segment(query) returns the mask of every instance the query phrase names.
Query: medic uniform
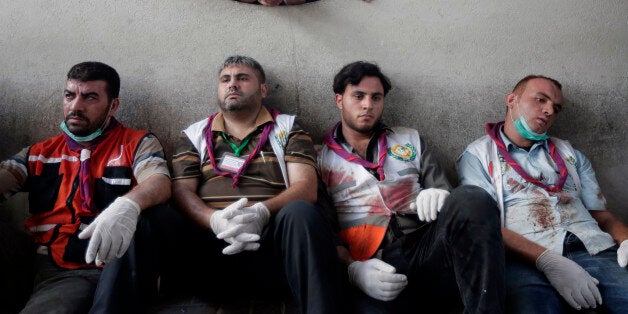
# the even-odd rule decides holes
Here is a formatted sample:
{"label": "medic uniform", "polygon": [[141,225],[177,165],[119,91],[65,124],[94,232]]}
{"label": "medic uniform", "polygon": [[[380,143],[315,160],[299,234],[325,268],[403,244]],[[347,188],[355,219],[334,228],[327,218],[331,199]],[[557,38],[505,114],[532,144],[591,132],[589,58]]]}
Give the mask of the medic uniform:
{"label": "medic uniform", "polygon": [[361,261],[377,258],[395,267],[397,273],[406,274],[409,284],[395,300],[387,302],[376,300],[363,293],[357,287],[347,286],[348,292],[353,299],[351,303],[355,312],[376,311],[384,313],[398,313],[415,312],[418,305],[431,302],[441,309],[452,305],[452,297],[460,296],[466,312],[500,312],[503,307],[504,293],[504,255],[499,224],[499,213],[495,201],[479,187],[464,186],[454,189],[445,201],[436,221],[428,223],[417,220],[415,202],[422,189],[435,188],[446,190],[452,189],[444,173],[416,130],[402,127],[390,127],[380,124],[375,127],[364,158],[359,157],[343,137],[339,122],[324,139],[325,145],[319,155],[318,161],[322,178],[333,201],[337,212],[340,236],[346,241],[353,259]]}
{"label": "medic uniform", "polygon": [[113,118],[107,129],[90,147],[82,147],[65,135],[60,135],[35,144],[1,165],[4,170],[13,173],[19,186],[11,190],[23,190],[29,192],[29,210],[31,214],[24,225],[32,232],[40,254],[49,254],[54,263],[61,267],[72,269],[95,265],[85,265],[85,252],[89,239],[78,239],[78,234],[85,227],[116,198],[125,194],[143,180],[156,173],[169,174],[161,146],[156,138],[145,131],[139,131],[124,127]]}

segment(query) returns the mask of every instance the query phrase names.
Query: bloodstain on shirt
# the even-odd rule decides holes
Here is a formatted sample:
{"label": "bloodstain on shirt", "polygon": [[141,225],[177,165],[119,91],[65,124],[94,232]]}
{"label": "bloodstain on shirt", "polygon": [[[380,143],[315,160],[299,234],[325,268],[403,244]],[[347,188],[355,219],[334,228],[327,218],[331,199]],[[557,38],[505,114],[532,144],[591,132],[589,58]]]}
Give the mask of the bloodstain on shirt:
{"label": "bloodstain on shirt", "polygon": [[415,178],[409,178],[386,184],[380,181],[379,188],[382,199],[385,204],[391,211],[403,213],[408,212],[408,208],[410,203],[415,201],[417,193],[414,190],[418,191],[418,184],[415,184],[416,180]]}
{"label": "bloodstain on shirt", "polygon": [[535,198],[531,200],[530,206],[531,204],[530,214],[534,224],[544,229],[551,227],[553,227],[556,222],[556,219],[551,209],[552,207],[549,199],[545,198]]}
{"label": "bloodstain on shirt", "polygon": [[508,178],[507,183],[510,187],[510,191],[513,195],[526,187],[519,182],[518,182],[513,178]]}

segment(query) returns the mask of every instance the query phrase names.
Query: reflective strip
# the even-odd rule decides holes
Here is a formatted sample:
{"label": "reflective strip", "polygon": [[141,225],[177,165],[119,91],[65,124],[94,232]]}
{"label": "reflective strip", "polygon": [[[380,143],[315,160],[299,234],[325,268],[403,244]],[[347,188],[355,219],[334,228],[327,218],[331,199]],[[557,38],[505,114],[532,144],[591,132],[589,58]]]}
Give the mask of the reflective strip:
{"label": "reflective strip", "polygon": [[[31,227],[28,229],[32,232],[45,232],[50,230],[56,227],[58,225],[56,224],[47,224],[43,225],[40,225]],[[79,230],[82,230],[89,226],[88,224],[81,223],[80,227],[79,225]]]}
{"label": "reflective strip", "polygon": [[60,163],[62,160],[66,160],[72,162],[79,162],[80,160],[76,157],[63,154],[59,159],[59,157],[55,158],[47,158],[40,154],[41,155],[30,155],[28,159],[30,162],[39,161],[43,163]]}
{"label": "reflective strip", "polygon": [[37,246],[36,252],[37,254],[44,255],[48,255],[49,249],[48,251],[48,247],[42,245],[38,247]]}
{"label": "reflective strip", "polygon": [[30,231],[35,233],[36,232],[44,232],[48,231],[52,229],[57,225],[55,224],[44,224],[46,225],[42,225],[34,226],[29,228]]}
{"label": "reflective strip", "polygon": [[332,195],[333,195],[342,190],[357,186],[357,182],[355,181],[349,181],[340,184],[333,188],[329,189],[329,194]]}
{"label": "reflective strip", "polygon": [[117,178],[110,178],[102,177],[102,180],[108,184],[113,185],[123,185],[127,186],[131,185],[131,179]]}

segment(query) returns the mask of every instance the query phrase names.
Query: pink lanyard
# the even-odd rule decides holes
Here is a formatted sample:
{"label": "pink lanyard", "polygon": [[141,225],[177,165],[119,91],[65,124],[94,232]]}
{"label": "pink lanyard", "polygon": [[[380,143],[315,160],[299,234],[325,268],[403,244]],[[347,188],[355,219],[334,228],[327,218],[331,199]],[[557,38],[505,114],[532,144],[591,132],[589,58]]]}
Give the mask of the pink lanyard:
{"label": "pink lanyard", "polygon": [[547,142],[550,154],[559,171],[560,177],[554,185],[546,185],[539,180],[530,176],[512,157],[507,151],[506,146],[501,137],[500,132],[501,126],[505,123],[502,121],[495,124],[486,123],[486,132],[493,140],[496,144],[500,154],[503,156],[507,164],[511,166],[524,180],[540,187],[549,192],[560,192],[562,189],[566,180],[568,173],[565,163],[559,154],[554,143],[549,138]]}
{"label": "pink lanyard", "polygon": [[324,136],[324,143],[338,155],[344,159],[350,162],[356,163],[366,168],[372,169],[376,169],[379,176],[379,180],[383,181],[385,177],[384,172],[384,166],[386,154],[388,149],[387,144],[386,131],[382,132],[378,139],[378,163],[376,164],[365,160],[355,155],[348,152],[332,138],[341,122],[338,122],[329,133]]}
{"label": "pink lanyard", "polygon": [[[270,132],[274,126],[274,123],[268,123],[265,125],[258,143],[254,150],[250,153],[241,167],[235,174],[222,171],[217,167],[213,150],[213,143],[212,124],[214,119],[218,113],[215,113],[208,118],[208,123],[204,131],[205,138],[209,157],[212,168],[217,175],[222,176],[229,176],[233,178],[232,188],[235,188],[238,184],[240,177],[247,167],[252,159],[257,155],[268,140]],[[279,113],[279,112],[270,108],[269,110],[274,120]]]}

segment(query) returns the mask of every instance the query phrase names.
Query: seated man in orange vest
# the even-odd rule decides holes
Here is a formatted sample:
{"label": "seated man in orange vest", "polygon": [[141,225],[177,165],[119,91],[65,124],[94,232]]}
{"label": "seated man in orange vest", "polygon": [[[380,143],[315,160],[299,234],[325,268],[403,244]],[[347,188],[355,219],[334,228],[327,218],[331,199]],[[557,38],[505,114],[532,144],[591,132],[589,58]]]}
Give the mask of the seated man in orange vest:
{"label": "seated man in orange vest", "polygon": [[468,313],[496,313],[504,311],[504,265],[503,248],[499,226],[499,212],[494,200],[484,190],[471,186],[463,186],[452,190],[444,172],[416,130],[402,127],[389,127],[382,122],[385,96],[391,88],[389,80],[376,65],[364,62],[355,62],[347,65],[335,76],[333,86],[336,104],[340,111],[341,119],[324,138],[324,146],[318,158],[322,178],[337,210],[340,236],[346,241],[348,247],[338,246],[339,257],[348,267],[348,280],[352,285],[347,288],[353,313],[414,313],[427,306],[443,312],[458,299]]}
{"label": "seated man in orange vest", "polygon": [[29,210],[31,215],[25,223],[36,244],[36,272],[33,293],[21,313],[40,313],[52,310],[67,313],[94,311],[113,312],[108,306],[119,305],[106,291],[118,290],[120,283],[117,278],[109,278],[102,284],[106,272],[114,277],[121,266],[117,264],[132,242],[141,210],[167,201],[170,195],[170,180],[163,149],[156,137],[149,133],[125,127],[113,117],[119,106],[120,79],[114,68],[100,62],[85,62],[73,66],[68,73],[62,103],[65,119],[61,124],[62,134],[31,145],[0,165],[0,201],[19,191],[29,192]]}

